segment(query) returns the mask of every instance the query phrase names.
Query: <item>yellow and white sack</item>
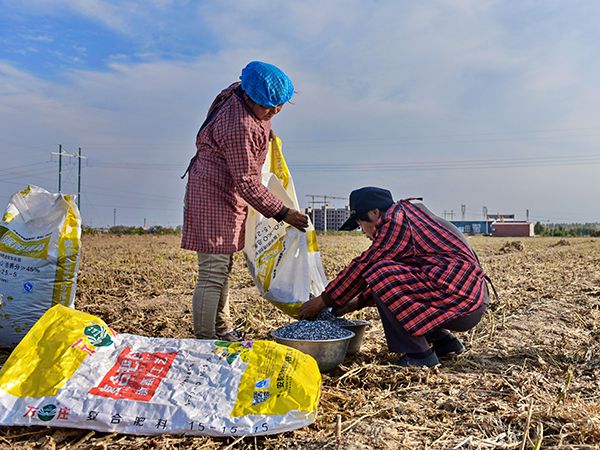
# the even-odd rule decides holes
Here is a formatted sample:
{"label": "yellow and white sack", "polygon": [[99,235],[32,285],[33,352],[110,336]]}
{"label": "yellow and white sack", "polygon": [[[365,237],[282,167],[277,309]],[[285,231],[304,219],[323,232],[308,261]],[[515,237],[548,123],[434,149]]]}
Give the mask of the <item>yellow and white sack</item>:
{"label": "yellow and white sack", "polygon": [[[321,294],[327,283],[317,243],[316,234],[313,224],[309,222],[306,232],[302,232],[284,222],[278,222],[274,219],[265,217],[249,206],[245,230],[245,246],[244,251],[249,269],[261,294],[272,303],[292,317],[296,317],[300,306],[312,297]],[[292,178],[281,150],[281,141],[277,136],[271,143],[267,157],[262,169],[262,183],[289,208],[300,210]]]}
{"label": "yellow and white sack", "polygon": [[51,307],[58,304],[73,307],[80,253],[81,222],[79,212],[73,197],[56,193],[51,193],[39,187],[31,185],[25,189],[13,195],[10,200],[0,223],[0,347],[14,347],[23,337],[37,320]]}
{"label": "yellow and white sack", "polygon": [[15,349],[0,371],[0,425],[69,427],[111,432],[147,435],[168,433],[217,436],[243,436],[273,434],[304,427],[314,422],[320,391],[321,376],[316,362],[312,357],[292,348],[268,341],[227,342],[207,340],[155,338],[115,333],[99,318],[58,304],[46,312]]}

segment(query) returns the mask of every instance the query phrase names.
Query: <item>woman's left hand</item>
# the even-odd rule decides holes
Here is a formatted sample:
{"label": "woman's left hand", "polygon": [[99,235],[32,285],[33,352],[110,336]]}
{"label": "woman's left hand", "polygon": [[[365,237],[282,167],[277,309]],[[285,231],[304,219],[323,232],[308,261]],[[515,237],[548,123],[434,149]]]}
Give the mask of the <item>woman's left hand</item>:
{"label": "woman's left hand", "polygon": [[334,305],[332,310],[332,314],[339,317],[351,312],[356,311],[358,308],[358,298],[356,297],[343,305]]}

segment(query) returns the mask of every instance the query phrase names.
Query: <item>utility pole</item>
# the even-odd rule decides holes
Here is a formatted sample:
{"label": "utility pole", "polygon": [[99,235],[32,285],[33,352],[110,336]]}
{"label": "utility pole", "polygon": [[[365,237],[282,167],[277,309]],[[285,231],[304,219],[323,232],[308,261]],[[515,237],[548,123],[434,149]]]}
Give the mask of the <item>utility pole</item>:
{"label": "utility pole", "polygon": [[61,186],[62,166],[62,146],[63,145],[59,144],[59,154],[58,152],[59,158],[59,163],[58,182],[58,192],[61,193]]}
{"label": "utility pole", "polygon": [[484,205],[482,210],[483,212],[483,218],[485,222],[485,226],[486,234],[487,236],[489,234],[488,227],[488,222],[487,218],[488,212],[488,208],[485,206]]}
{"label": "utility pole", "polygon": [[465,221],[466,211],[466,204],[461,204],[461,211],[462,217],[462,221]]}
{"label": "utility pole", "polygon": [[117,210],[118,209],[114,208],[113,213],[113,226],[116,226],[116,218]]}
{"label": "utility pole", "polygon": [[69,153],[63,150],[62,144],[59,144],[59,152],[51,152],[51,155],[57,155],[59,159],[58,178],[58,192],[62,194],[62,157],[64,156],[78,159],[78,175],[77,200],[78,208],[80,208],[81,177],[81,160],[85,158],[85,157],[81,155],[81,147],[78,148],[78,153]]}
{"label": "utility pole", "polygon": [[324,221],[324,232],[327,232],[327,209],[328,205],[327,201],[327,197],[328,196],[324,195],[324,203],[323,207]]}
{"label": "utility pole", "polygon": [[81,151],[81,147],[79,147],[78,150],[78,180],[77,201],[77,205],[81,213],[80,202],[81,180],[81,158],[82,160]]}

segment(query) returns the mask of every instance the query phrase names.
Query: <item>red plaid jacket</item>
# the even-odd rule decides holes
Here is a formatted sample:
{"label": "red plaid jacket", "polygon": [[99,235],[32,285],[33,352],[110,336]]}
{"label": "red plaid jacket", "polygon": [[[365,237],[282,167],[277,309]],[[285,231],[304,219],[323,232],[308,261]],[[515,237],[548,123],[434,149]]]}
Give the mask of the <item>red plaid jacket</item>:
{"label": "red plaid jacket", "polygon": [[209,109],[209,113],[220,107],[213,119],[197,136],[196,143],[197,150],[196,157],[190,167],[186,191],[182,240],[181,248],[207,253],[231,253],[241,250],[244,244],[244,226],[247,215],[248,204],[267,217],[272,217],[281,212],[285,205],[261,183],[261,170],[267,154],[272,122],[258,120],[248,108],[243,100],[235,91],[241,92],[240,83],[234,83],[219,94]]}
{"label": "red plaid jacket", "polygon": [[424,208],[407,200],[401,200],[391,207],[380,219],[376,227],[376,233],[371,247],[349,264],[325,289],[323,297],[328,305],[342,305],[358,295],[361,302],[373,305],[373,293],[377,295],[385,306],[394,314],[401,325],[412,335],[420,336],[439,327],[446,322],[464,315],[478,308],[488,298],[484,279],[485,275],[475,254],[466,241],[453,232]]}

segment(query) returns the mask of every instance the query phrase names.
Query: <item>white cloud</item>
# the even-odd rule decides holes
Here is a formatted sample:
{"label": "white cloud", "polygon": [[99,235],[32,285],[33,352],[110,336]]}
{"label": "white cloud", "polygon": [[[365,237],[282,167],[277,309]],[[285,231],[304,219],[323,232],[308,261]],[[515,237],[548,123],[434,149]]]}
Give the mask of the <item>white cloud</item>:
{"label": "white cloud", "polygon": [[[195,134],[215,93],[237,79],[242,67],[254,58],[279,64],[292,78],[299,93],[274,122],[274,129],[282,136],[290,163],[345,161],[349,163],[458,160],[594,153],[600,137],[594,130],[600,116],[596,106],[600,100],[598,64],[593,57],[598,37],[595,25],[570,8],[535,10],[526,1],[518,11],[503,2],[483,1],[391,2],[330,2],[210,1],[201,3],[168,1],[120,2],[37,0],[28,2],[40,7],[67,7],[145,43],[138,50],[146,53],[143,64],[130,62],[133,57],[115,50],[106,71],[71,70],[65,81],[51,82],[16,69],[11,63],[0,63],[0,134],[14,141],[38,145],[65,142],[83,146],[90,158],[114,161],[176,162],[183,167],[192,155]],[[385,184],[397,194],[424,194],[439,208],[457,208],[465,202],[475,211],[483,204],[501,209],[555,210],[556,198],[568,206],[562,210],[578,212],[583,206],[569,207],[573,197],[584,206],[600,184],[591,174],[596,166],[585,167],[496,169],[428,172],[298,172],[295,177],[299,194],[321,192],[339,196],[363,184]],[[89,176],[97,184],[181,198],[183,186],[174,172],[162,173],[165,181],[159,185],[142,171],[103,173],[103,180],[91,170]],[[188,45],[210,37],[210,48],[203,53],[174,61],[162,60],[161,38],[170,43],[176,36]],[[576,22],[583,31],[568,26]]]}
{"label": "white cloud", "polygon": [[124,23],[120,14],[124,10],[115,7],[109,2],[101,0],[25,0],[18,6],[21,8],[27,8],[31,11],[38,14],[47,14],[51,15],[60,14],[61,10],[71,10],[105,24],[107,26],[119,30],[123,28]]}
{"label": "white cloud", "polygon": [[36,35],[24,34],[26,35],[21,35],[22,38],[26,40],[38,42],[45,42],[47,43],[54,42],[54,38],[52,36],[44,35]]}

